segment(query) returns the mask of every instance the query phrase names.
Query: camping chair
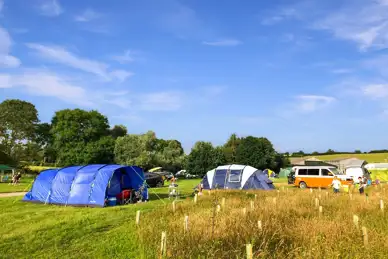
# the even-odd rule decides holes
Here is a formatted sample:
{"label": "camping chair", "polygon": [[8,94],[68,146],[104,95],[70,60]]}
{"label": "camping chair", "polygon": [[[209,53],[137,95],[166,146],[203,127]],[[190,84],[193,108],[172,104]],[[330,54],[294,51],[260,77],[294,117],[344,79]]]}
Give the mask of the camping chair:
{"label": "camping chair", "polygon": [[123,190],[120,194],[119,193],[116,197],[120,202],[121,205],[125,205],[129,204],[134,203],[134,191],[130,189],[127,190]]}
{"label": "camping chair", "polygon": [[9,178],[9,176],[7,175],[3,176],[2,177],[2,178],[0,182],[4,182],[4,183],[8,182]]}
{"label": "camping chair", "polygon": [[179,198],[180,192],[177,184],[173,183],[169,185],[168,190],[169,195],[169,199],[174,198],[177,200]]}

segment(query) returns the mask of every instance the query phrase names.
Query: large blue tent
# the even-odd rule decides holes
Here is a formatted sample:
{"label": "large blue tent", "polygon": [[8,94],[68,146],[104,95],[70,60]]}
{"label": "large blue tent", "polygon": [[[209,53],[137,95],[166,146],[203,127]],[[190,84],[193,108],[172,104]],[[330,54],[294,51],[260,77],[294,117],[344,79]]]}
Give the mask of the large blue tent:
{"label": "large blue tent", "polygon": [[143,197],[149,198],[147,188],[144,188],[144,174],[142,168],[134,166],[94,164],[83,166],[73,166],[62,168],[43,170],[37,177],[31,189],[24,197],[23,201],[37,202],[66,205],[79,206],[103,207],[107,198],[116,196],[126,189],[130,189],[138,191],[143,185]]}
{"label": "large blue tent", "polygon": [[273,182],[269,179],[267,174],[262,171],[250,166],[242,165],[224,165],[216,168],[207,172],[201,183],[204,189],[257,189],[270,190],[275,189]]}

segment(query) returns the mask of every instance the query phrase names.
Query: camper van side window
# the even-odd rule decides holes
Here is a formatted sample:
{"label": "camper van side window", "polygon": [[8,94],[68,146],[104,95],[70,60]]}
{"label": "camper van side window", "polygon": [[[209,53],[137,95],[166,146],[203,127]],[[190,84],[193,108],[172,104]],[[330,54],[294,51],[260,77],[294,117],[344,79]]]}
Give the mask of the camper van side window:
{"label": "camper van side window", "polygon": [[298,175],[307,175],[307,169],[299,169],[298,171]]}
{"label": "camper van side window", "polygon": [[240,182],[241,180],[241,170],[230,170],[229,177],[229,182]]}
{"label": "camper van side window", "polygon": [[308,169],[308,175],[312,175],[317,176],[319,175],[319,169]]}
{"label": "camper van side window", "polygon": [[321,172],[322,176],[329,176],[330,174],[329,175],[330,171],[327,169],[321,169]]}

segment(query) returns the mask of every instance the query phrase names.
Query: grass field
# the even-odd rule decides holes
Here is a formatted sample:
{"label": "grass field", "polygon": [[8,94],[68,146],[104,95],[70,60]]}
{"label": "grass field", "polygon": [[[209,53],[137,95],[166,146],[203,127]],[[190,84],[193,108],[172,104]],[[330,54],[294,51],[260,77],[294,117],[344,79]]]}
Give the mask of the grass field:
{"label": "grass field", "polygon": [[305,158],[314,157],[324,161],[339,159],[348,158],[356,158],[360,159],[365,160],[369,163],[381,163],[388,162],[388,153],[374,153],[370,154],[339,154],[327,155],[309,156]]}
{"label": "grass field", "polygon": [[[199,196],[197,204],[193,203],[192,189],[200,180],[183,180],[178,182],[184,197],[176,204],[176,212],[172,212],[172,203],[167,198],[167,187],[150,190],[151,202],[141,204],[102,208],[82,208],[26,203],[20,202],[20,198],[0,198],[0,219],[2,223],[0,230],[0,258],[131,258],[159,258],[161,231],[167,232],[167,257],[174,258],[245,258],[245,244],[249,243],[253,245],[254,257],[291,258],[384,258],[388,251],[388,219],[379,209],[380,198],[388,203],[388,192],[384,189],[372,188],[369,192],[369,200],[355,193],[351,199],[346,193],[335,196],[326,190],[318,191],[301,190],[293,188],[281,188],[277,191],[216,191]],[[364,248],[361,226],[365,226],[368,231],[368,245]],[[316,197],[320,199],[320,205],[324,208],[321,216],[314,204]],[[136,227],[135,218],[137,209],[141,211],[140,225]],[[353,224],[353,214],[360,217],[359,230]],[[184,218],[187,214],[189,218],[188,232],[184,232]],[[222,205],[222,198],[225,198],[225,206],[217,215],[216,204]],[[262,221],[262,231],[258,227],[258,220]],[[251,201],[255,203],[251,210]],[[246,207],[246,215],[242,212]]]}
{"label": "grass field", "polygon": [[19,185],[12,185],[8,183],[0,183],[0,193],[15,192],[23,192],[27,191],[31,188],[34,178],[28,177],[22,177]]}

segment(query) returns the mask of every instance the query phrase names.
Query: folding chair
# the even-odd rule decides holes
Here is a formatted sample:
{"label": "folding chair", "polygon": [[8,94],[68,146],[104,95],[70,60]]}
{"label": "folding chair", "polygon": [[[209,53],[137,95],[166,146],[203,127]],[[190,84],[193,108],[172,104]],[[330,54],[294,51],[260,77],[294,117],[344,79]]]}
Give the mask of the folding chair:
{"label": "folding chair", "polygon": [[179,199],[180,192],[177,184],[171,184],[168,189],[169,195],[169,199],[174,198],[177,200],[178,199]]}
{"label": "folding chair", "polygon": [[130,189],[128,190],[124,190],[119,194],[116,196],[118,200],[119,200],[121,205],[126,205],[132,203],[134,203],[133,199],[134,197],[134,191]]}

